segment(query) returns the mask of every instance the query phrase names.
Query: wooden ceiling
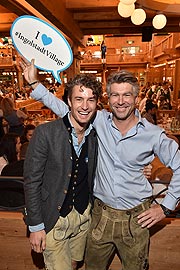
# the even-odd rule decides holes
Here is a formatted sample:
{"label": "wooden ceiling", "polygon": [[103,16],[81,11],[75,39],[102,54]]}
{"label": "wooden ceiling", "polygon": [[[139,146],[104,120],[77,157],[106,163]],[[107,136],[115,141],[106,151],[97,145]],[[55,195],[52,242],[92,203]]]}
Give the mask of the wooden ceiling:
{"label": "wooden ceiling", "polygon": [[27,14],[37,16],[49,21],[65,34],[68,37],[74,42],[79,45],[84,45],[84,35],[124,35],[141,34],[143,27],[152,27],[152,18],[160,11],[167,16],[167,25],[161,30],[152,29],[154,33],[162,33],[180,32],[180,0],[137,0],[135,4],[136,8],[141,7],[146,11],[147,17],[144,23],[139,26],[134,25],[129,18],[123,18],[118,14],[117,7],[119,0],[43,0],[0,0],[0,37],[8,36],[11,25],[16,17]]}

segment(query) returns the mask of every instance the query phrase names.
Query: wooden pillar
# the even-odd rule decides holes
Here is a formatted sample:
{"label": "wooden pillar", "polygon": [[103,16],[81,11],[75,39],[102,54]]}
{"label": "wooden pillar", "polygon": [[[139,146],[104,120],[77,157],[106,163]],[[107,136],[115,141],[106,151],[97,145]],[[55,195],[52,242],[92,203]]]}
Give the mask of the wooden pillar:
{"label": "wooden pillar", "polygon": [[22,88],[24,83],[23,78],[22,72],[18,70],[17,71],[17,76],[18,84],[20,91]]}
{"label": "wooden pillar", "polygon": [[67,78],[68,81],[76,75],[80,73],[80,62],[79,62],[80,60],[75,58],[74,57],[73,62],[70,67],[66,70]]}
{"label": "wooden pillar", "polygon": [[102,80],[103,92],[107,91],[106,90],[106,78],[107,80],[106,75],[106,65],[103,65],[102,76]]}
{"label": "wooden pillar", "polygon": [[180,75],[180,60],[176,60],[175,63],[175,70],[174,74],[173,87],[173,101],[177,102],[178,100],[178,98],[180,94],[180,79],[179,81]]}
{"label": "wooden pillar", "polygon": [[68,81],[76,75],[80,73],[80,60],[81,58],[79,54],[78,47],[77,45],[73,45],[72,47],[73,55],[73,61],[70,67],[66,70],[67,78]]}

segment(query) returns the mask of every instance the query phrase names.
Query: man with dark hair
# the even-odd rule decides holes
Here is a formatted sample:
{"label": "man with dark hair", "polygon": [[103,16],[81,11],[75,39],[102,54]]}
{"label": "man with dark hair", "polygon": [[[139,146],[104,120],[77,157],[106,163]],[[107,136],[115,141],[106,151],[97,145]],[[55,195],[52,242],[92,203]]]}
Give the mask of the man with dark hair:
{"label": "man with dark hair", "polygon": [[25,157],[29,142],[26,142],[22,144],[20,150],[20,156],[19,160],[12,162],[6,165],[3,169],[1,173],[2,176],[18,176],[23,177],[23,173],[24,163]]}
{"label": "man with dark hair", "polygon": [[[85,246],[87,233],[90,225],[91,217],[90,213],[91,209],[93,180],[95,172],[97,155],[97,146],[96,133],[92,126],[91,121],[95,114],[98,100],[102,91],[101,83],[97,81],[95,77],[91,75],[82,74],[75,77],[66,85],[68,92],[68,103],[71,110],[61,119],[56,120],[46,124],[40,125],[36,128],[30,141],[24,166],[25,197],[26,203],[26,221],[29,226],[30,232],[30,241],[32,249],[37,252],[43,252],[45,264],[48,270],[66,270],[77,269],[77,262],[82,261],[84,257]],[[24,64],[24,74],[29,68]],[[37,81],[29,81],[31,85],[37,84]]]}
{"label": "man with dark hair", "polygon": [[145,112],[143,114],[142,112],[142,117],[146,118],[149,122],[156,125],[157,123],[157,119],[156,115],[158,107],[157,104],[153,103],[151,100],[147,99],[146,102],[145,108]]}

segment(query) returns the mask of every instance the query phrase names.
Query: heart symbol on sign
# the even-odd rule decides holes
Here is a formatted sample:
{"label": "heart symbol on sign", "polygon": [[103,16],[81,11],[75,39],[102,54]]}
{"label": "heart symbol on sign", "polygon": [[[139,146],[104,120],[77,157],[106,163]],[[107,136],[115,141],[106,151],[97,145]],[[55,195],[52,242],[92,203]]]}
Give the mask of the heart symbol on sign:
{"label": "heart symbol on sign", "polygon": [[42,41],[45,46],[51,44],[52,43],[52,39],[45,34],[43,34],[42,37]]}

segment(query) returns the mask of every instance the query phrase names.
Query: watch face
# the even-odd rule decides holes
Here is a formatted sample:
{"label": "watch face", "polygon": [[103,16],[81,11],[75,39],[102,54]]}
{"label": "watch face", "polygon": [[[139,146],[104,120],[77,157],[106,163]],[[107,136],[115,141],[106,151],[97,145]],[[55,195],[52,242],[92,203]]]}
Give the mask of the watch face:
{"label": "watch face", "polygon": [[167,216],[169,216],[171,213],[172,212],[168,209],[166,209],[165,214]]}
{"label": "watch face", "polygon": [[165,215],[168,216],[171,214],[171,210],[170,210],[163,205],[161,203],[160,205]]}

